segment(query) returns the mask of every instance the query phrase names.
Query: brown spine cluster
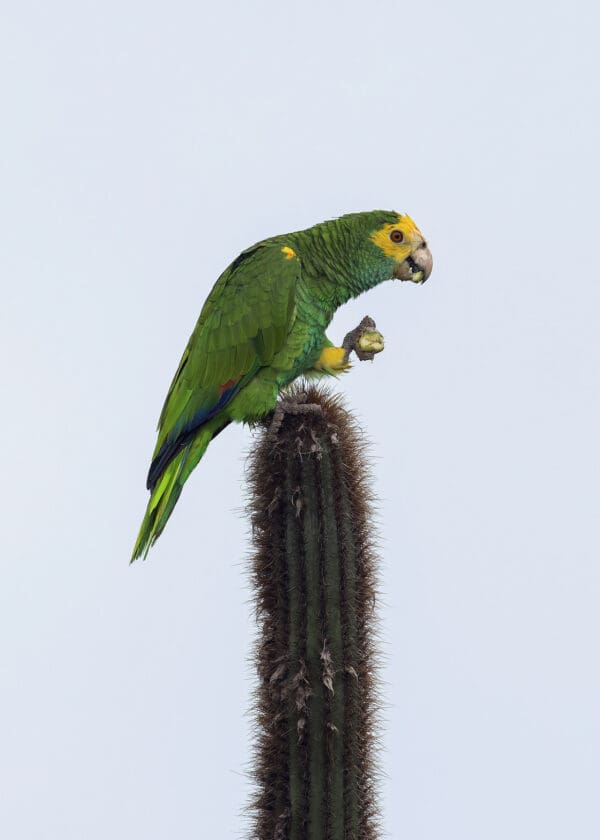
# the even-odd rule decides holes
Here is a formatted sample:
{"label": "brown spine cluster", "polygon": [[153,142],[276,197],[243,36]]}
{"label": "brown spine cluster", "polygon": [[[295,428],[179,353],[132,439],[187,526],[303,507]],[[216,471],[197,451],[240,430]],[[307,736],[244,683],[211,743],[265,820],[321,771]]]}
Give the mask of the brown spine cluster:
{"label": "brown spine cluster", "polygon": [[[320,405],[320,412],[286,413],[276,435],[265,428],[251,463],[251,507],[254,547],[253,574],[260,628],[257,656],[259,683],[257,692],[258,740],[254,773],[257,789],[253,810],[255,840],[373,840],[377,835],[378,815],[373,757],[375,742],[377,703],[374,695],[375,579],[374,531],[370,504],[371,484],[365,462],[364,443],[354,420],[335,398],[318,388],[309,388],[303,403]],[[287,401],[298,399],[298,394],[286,397]]]}

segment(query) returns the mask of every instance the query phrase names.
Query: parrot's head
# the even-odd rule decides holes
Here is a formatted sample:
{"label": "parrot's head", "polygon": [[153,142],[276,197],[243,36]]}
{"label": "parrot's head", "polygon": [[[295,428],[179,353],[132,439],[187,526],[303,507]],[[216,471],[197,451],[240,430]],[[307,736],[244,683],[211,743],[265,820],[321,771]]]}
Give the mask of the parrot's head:
{"label": "parrot's head", "polygon": [[370,233],[370,239],[377,249],[387,258],[392,277],[404,281],[410,281],[421,284],[427,280],[432,270],[432,256],[424,236],[411,218],[407,214],[385,213],[386,220]]}

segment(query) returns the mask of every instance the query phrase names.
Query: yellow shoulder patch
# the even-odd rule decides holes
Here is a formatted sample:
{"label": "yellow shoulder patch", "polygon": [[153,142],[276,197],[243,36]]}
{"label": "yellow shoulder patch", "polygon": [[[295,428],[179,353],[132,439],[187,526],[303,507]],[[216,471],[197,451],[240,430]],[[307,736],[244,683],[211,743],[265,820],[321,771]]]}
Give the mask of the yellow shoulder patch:
{"label": "yellow shoulder patch", "polygon": [[[384,225],[382,228],[376,231],[371,235],[371,239],[384,253],[388,257],[401,262],[411,254],[413,242],[417,239],[422,238],[422,234],[412,219],[407,214],[398,214],[398,218],[397,222]],[[400,230],[405,238],[399,243],[391,240],[390,236],[393,230]]]}
{"label": "yellow shoulder patch", "polygon": [[292,248],[288,246],[284,246],[281,250],[284,255],[285,255],[286,259],[291,259],[295,257],[296,257],[296,253]]}

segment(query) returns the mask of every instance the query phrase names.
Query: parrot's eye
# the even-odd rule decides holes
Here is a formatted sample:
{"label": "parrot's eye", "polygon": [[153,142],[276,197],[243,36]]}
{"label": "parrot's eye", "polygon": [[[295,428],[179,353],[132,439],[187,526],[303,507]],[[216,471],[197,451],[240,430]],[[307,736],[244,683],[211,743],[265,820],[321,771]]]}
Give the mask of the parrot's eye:
{"label": "parrot's eye", "polygon": [[390,234],[390,238],[394,243],[399,244],[403,242],[404,238],[404,234],[399,229],[393,229]]}

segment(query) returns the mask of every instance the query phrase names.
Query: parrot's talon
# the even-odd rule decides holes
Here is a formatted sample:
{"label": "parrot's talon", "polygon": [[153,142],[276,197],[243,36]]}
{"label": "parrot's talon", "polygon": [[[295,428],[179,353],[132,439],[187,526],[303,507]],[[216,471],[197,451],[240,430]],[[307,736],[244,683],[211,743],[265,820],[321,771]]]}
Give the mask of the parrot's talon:
{"label": "parrot's talon", "polygon": [[353,350],[360,361],[368,360],[372,361],[377,353],[381,352],[384,348],[384,340],[382,335],[375,329],[376,325],[372,318],[366,316],[355,329],[349,332],[345,337],[341,345],[345,351],[344,361],[347,362]]}
{"label": "parrot's talon", "polygon": [[286,414],[293,414],[297,415],[306,414],[313,414],[322,415],[322,408],[319,404],[306,402],[307,396],[306,392],[298,395],[294,399],[284,400],[280,400],[276,405],[268,431],[268,436],[271,441],[276,442],[283,421]]}

